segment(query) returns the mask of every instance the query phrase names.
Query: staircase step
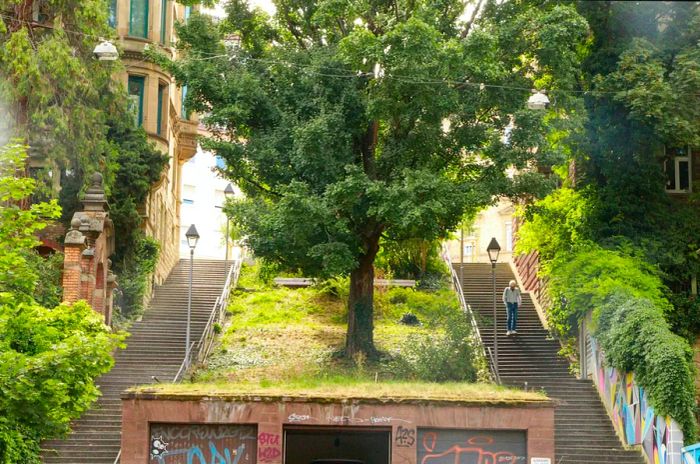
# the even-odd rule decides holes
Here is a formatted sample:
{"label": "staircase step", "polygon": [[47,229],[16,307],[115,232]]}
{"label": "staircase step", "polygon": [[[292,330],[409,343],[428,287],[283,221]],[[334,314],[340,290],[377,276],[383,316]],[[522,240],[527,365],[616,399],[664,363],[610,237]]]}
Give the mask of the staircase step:
{"label": "staircase step", "polygon": [[[121,394],[129,387],[153,383],[155,377],[162,381],[171,381],[181,366],[184,357],[189,279],[189,260],[181,260],[171,272],[164,284],[155,289],[151,303],[141,319],[133,323],[128,331],[131,335],[126,339],[126,348],[115,353],[115,367],[96,381],[103,394],[91,409],[72,424],[72,433],[64,440],[52,440],[42,444],[42,461],[47,464],[113,464],[121,445]],[[221,292],[227,276],[228,268],[223,261],[195,260],[193,268],[193,281],[190,326],[192,342],[198,341],[210,316],[215,302]]]}
{"label": "staircase step", "polygon": [[[644,464],[644,460],[638,450],[625,449],[616,434],[598,394],[591,381],[575,379],[569,372],[568,361],[557,354],[561,348],[558,341],[553,339],[542,324],[529,294],[522,292],[523,305],[519,309],[517,326],[518,334],[509,336],[505,335],[506,315],[499,294],[515,278],[509,264],[497,264],[495,272],[496,278],[496,318],[499,373],[504,384],[537,391],[543,390],[558,403],[555,410],[555,452],[557,464]],[[493,351],[494,346],[493,285],[490,264],[455,264],[455,270],[460,278],[465,298],[475,315],[483,343]]]}

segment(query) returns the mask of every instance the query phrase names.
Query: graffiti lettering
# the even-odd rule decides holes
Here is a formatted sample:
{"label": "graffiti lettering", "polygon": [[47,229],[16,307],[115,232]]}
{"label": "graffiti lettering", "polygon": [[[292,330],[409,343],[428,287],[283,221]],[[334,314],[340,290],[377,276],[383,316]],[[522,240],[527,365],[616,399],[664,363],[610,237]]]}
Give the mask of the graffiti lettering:
{"label": "graffiti lettering", "polygon": [[293,413],[288,416],[288,422],[300,422],[307,421],[313,419],[311,416],[307,415],[300,415]]}
{"label": "graffiti lettering", "polygon": [[258,457],[260,461],[269,461],[273,460],[277,458],[282,454],[279,448],[274,448],[260,448],[259,450]]}
{"label": "graffiti lettering", "polygon": [[420,444],[418,455],[420,464],[445,464],[459,462],[468,462],[476,464],[522,464],[526,462],[525,439],[524,434],[516,432],[493,432],[498,439],[488,435],[474,435],[473,431],[465,430],[461,431],[419,431],[419,438]]}
{"label": "graffiti lettering", "polygon": [[398,447],[412,447],[415,443],[415,436],[416,430],[414,429],[405,428],[399,425],[396,432],[395,442]]}
{"label": "graffiti lettering", "polygon": [[173,441],[176,440],[217,440],[229,438],[234,439],[254,439],[254,436],[250,436],[250,427],[201,425],[195,424],[189,425],[173,425],[157,424],[151,430],[152,434],[162,435],[164,439]]}
{"label": "graffiti lettering", "polygon": [[151,459],[157,459],[157,464],[173,464],[183,461],[177,457],[186,457],[186,464],[239,464],[240,459],[244,456],[245,444],[241,444],[238,448],[232,451],[228,448],[224,448],[220,451],[214,443],[209,441],[209,459],[201,448],[197,446],[169,451],[165,451],[158,455],[151,454]]}
{"label": "graffiti lettering", "polygon": [[258,436],[258,461],[273,461],[281,455],[280,444],[280,435],[262,432]]}
{"label": "graffiti lettering", "polygon": [[276,434],[264,433],[260,433],[258,437],[258,444],[261,446],[267,446],[272,445],[279,446],[280,442],[280,436]]}

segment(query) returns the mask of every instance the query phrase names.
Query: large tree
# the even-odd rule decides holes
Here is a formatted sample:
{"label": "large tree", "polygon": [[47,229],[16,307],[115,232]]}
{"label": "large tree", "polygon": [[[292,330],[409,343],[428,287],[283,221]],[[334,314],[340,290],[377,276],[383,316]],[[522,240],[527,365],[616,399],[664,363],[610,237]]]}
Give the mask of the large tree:
{"label": "large tree", "polygon": [[[232,0],[226,5],[227,18],[219,23],[197,15],[178,31],[184,60],[168,64],[180,82],[188,86],[188,105],[202,114],[213,135],[202,143],[226,161],[225,174],[243,188],[248,198],[235,206],[234,213],[256,255],[315,276],[350,274],[346,355],[373,354],[373,264],[382,241],[415,238],[430,240],[445,236],[464,216],[492,202],[497,195],[519,196],[540,192],[547,182],[531,168],[558,158],[553,138],[546,138],[547,129],[565,123],[566,97],[559,98],[557,108],[540,114],[524,108],[531,88],[565,89],[572,85],[578,57],[576,49],[588,30],[585,21],[569,6],[515,9],[493,2],[474,2],[479,14],[464,15],[465,2],[454,0],[339,1],[335,0],[278,0],[274,17],[250,8],[244,0]],[[235,33],[243,39],[240,47],[221,40]],[[508,176],[509,167],[519,171]]]}

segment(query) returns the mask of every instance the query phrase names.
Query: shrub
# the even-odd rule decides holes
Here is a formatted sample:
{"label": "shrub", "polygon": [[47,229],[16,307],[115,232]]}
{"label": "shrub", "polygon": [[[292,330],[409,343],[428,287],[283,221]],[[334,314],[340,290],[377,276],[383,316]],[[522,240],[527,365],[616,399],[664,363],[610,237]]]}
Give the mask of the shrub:
{"label": "shrub", "polygon": [[695,397],[694,373],[692,368],[693,354],[691,348],[683,338],[672,333],[663,316],[663,310],[647,299],[633,296],[623,290],[613,293],[597,311],[597,324],[596,335],[605,353],[606,361],[618,370],[626,372],[634,372],[639,385],[647,390],[650,401],[657,413],[663,416],[670,415],[679,423],[683,430],[687,442],[693,442],[697,434],[697,425],[694,415]]}
{"label": "shrub", "polygon": [[462,314],[454,314],[445,318],[442,324],[445,329],[445,333],[415,334],[409,338],[400,354],[392,361],[394,370],[411,379],[435,382],[462,381],[469,382],[476,382],[485,368],[485,361],[481,356],[471,325]]}
{"label": "shrub", "polygon": [[102,321],[102,317],[82,301],[70,306],[65,304],[49,309],[33,303],[18,302],[6,294],[0,296],[0,391],[4,393],[0,397],[0,462],[38,463],[38,444],[41,440],[61,436],[68,432],[70,422],[90,407],[99,394],[93,379],[109,370],[113,363],[110,353],[123,337],[111,333]]}
{"label": "shrub", "polygon": [[671,306],[665,296],[666,288],[650,266],[638,259],[613,250],[607,250],[593,245],[576,253],[562,253],[550,263],[547,275],[549,279],[548,288],[553,305],[548,313],[548,320],[556,332],[565,337],[569,336],[572,329],[576,328],[580,319],[589,311],[600,306],[617,292],[627,292],[630,296],[649,299],[665,313],[671,311]]}

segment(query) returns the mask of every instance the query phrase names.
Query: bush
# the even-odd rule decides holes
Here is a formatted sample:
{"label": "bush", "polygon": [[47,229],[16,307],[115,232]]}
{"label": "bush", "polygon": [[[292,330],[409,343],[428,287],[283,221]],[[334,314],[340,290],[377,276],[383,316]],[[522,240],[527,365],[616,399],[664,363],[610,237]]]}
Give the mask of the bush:
{"label": "bush", "polygon": [[149,286],[150,278],[156,267],[160,246],[157,240],[142,235],[140,239],[136,242],[136,246],[126,263],[118,263],[115,270],[119,276],[119,295],[115,302],[115,307],[118,313],[122,318],[131,319],[143,313],[145,296]]}
{"label": "bush", "polygon": [[467,382],[476,382],[486,367],[485,361],[480,354],[478,342],[475,338],[471,325],[463,314],[454,314],[444,319],[442,325],[445,329],[445,333],[421,334],[415,334],[409,338],[400,354],[392,361],[394,370],[411,379],[435,382],[462,381]]}
{"label": "bush", "polygon": [[662,416],[670,415],[680,424],[687,442],[693,442],[697,435],[697,423],[694,415],[695,403],[695,388],[692,350],[687,342],[681,337],[672,333],[663,315],[663,310],[647,299],[636,297],[624,291],[613,293],[598,310],[596,335],[604,351],[607,363],[621,371],[635,373],[637,383],[649,393],[649,398],[657,413]]}
{"label": "bush", "polygon": [[0,296],[0,391],[4,393],[0,397],[0,462],[38,463],[39,442],[45,439],[59,437],[68,433],[70,421],[80,416],[99,395],[94,379],[109,370],[114,363],[110,353],[122,339],[121,335],[111,334],[99,315],[83,302],[48,309],[34,303],[18,302],[6,294]]}
{"label": "bush", "polygon": [[666,288],[650,266],[638,259],[613,250],[607,250],[593,245],[585,249],[574,253],[562,253],[550,263],[547,275],[549,279],[548,288],[551,299],[554,303],[548,312],[549,323],[560,336],[567,337],[578,325],[578,321],[594,308],[598,308],[617,292],[625,291],[631,296],[650,300],[665,313],[670,312],[672,307],[665,296]]}
{"label": "bush", "polygon": [[395,278],[422,280],[434,275],[441,276],[447,272],[446,266],[440,255],[440,240],[430,241],[413,239],[413,240],[392,241],[388,240],[383,242],[375,261],[375,266],[379,272]]}

